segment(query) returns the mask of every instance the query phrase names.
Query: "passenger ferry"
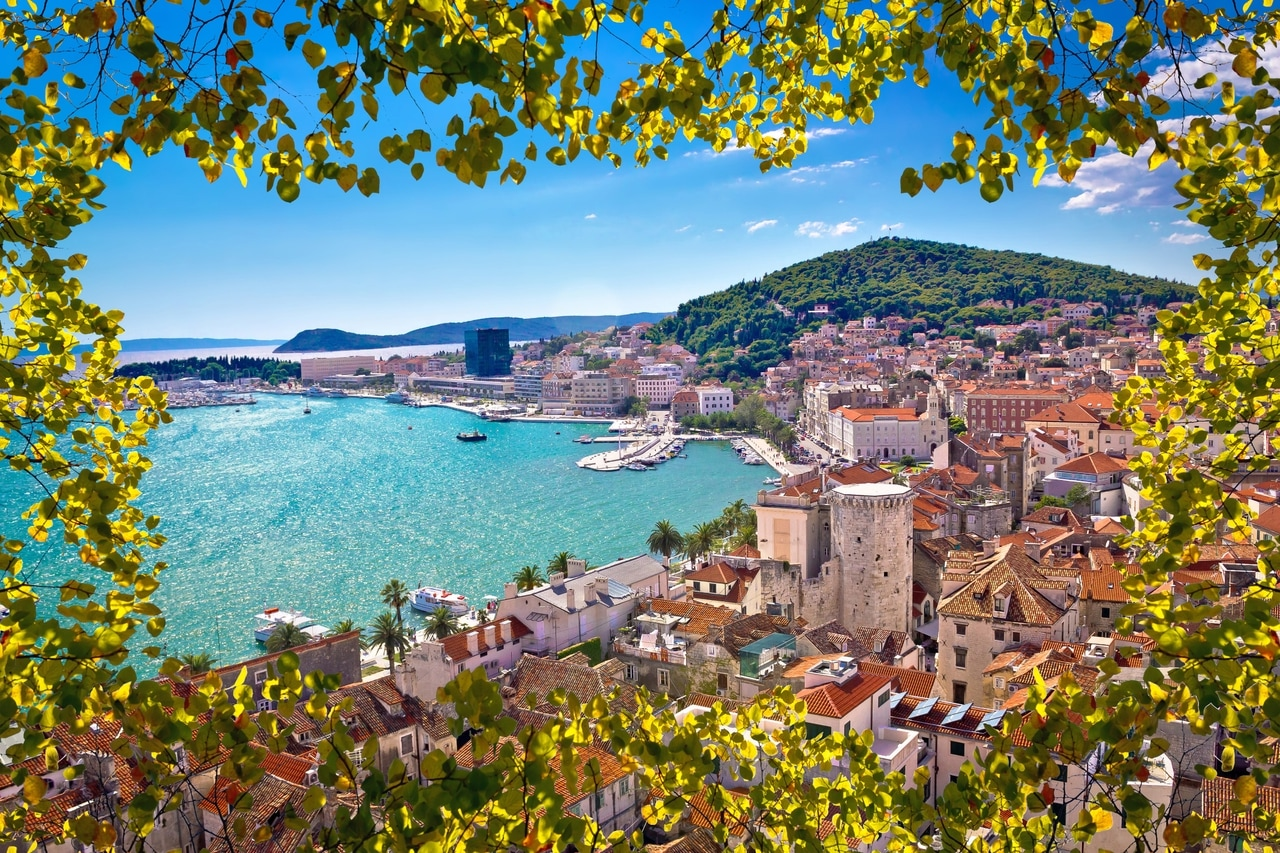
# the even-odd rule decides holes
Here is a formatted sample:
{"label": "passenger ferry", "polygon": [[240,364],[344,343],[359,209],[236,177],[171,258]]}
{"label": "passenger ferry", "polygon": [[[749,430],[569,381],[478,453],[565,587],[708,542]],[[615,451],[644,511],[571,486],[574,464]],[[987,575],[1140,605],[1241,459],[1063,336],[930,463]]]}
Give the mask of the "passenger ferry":
{"label": "passenger ferry", "polygon": [[440,608],[446,608],[455,615],[462,616],[467,614],[470,608],[465,596],[458,593],[451,593],[442,588],[424,586],[413,591],[410,595],[410,606],[415,610],[425,613],[430,613]]}
{"label": "passenger ferry", "polygon": [[314,620],[295,610],[283,610],[279,608],[272,607],[266,609],[255,617],[254,639],[264,644],[278,628],[285,624],[292,624],[297,627],[313,641],[322,638],[330,633],[330,628],[319,624]]}

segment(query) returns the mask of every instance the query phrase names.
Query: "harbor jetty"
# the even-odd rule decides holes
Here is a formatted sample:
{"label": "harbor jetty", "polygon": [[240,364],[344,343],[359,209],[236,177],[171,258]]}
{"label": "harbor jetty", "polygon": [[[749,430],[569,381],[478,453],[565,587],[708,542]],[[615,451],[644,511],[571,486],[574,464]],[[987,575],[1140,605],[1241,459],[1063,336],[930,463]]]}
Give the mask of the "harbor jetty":
{"label": "harbor jetty", "polygon": [[635,465],[643,467],[655,465],[667,459],[682,446],[681,439],[668,431],[662,435],[630,443],[627,447],[590,455],[578,461],[578,467],[595,471],[616,471]]}

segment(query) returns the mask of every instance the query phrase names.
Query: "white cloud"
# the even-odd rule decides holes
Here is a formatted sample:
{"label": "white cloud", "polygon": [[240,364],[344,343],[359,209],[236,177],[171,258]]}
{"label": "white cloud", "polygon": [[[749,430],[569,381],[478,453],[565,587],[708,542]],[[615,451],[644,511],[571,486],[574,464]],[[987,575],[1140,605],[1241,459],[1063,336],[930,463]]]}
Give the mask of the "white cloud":
{"label": "white cloud", "polygon": [[692,225],[686,225],[676,229],[675,228],[675,233],[683,233],[691,229]]}
{"label": "white cloud", "polygon": [[898,221],[897,223],[887,224],[883,224],[879,227],[881,232],[889,231],[902,228],[904,223]]}
{"label": "white cloud", "polygon": [[[1250,79],[1241,77],[1230,68],[1235,58],[1228,50],[1228,41],[1224,39],[1215,45],[1202,46],[1194,53],[1180,56],[1177,65],[1171,63],[1159,67],[1150,74],[1150,81],[1146,88],[1147,94],[1157,95],[1166,100],[1210,103],[1218,97],[1222,82],[1232,82],[1238,94],[1252,93],[1256,88]],[[1257,66],[1272,69],[1280,62],[1280,45],[1270,45],[1258,55]],[[1199,91],[1193,86],[1198,79],[1209,73],[1215,74],[1219,82]]]}
{"label": "white cloud", "polygon": [[1162,242],[1175,245],[1191,245],[1209,239],[1208,236],[1202,233],[1174,233],[1165,237]]}
{"label": "white cloud", "polygon": [[[710,156],[717,157],[737,153],[755,151],[750,147],[737,147],[736,140],[730,140],[729,144],[721,151],[717,152],[708,148],[703,148],[686,152],[681,156],[688,157]],[[833,127],[818,127],[806,131],[805,135],[808,140],[813,140],[842,135],[847,132],[847,128]],[[762,136],[771,139],[780,139],[784,133],[783,129],[776,129],[762,133]]]}
{"label": "white cloud", "polygon": [[808,165],[787,169],[780,170],[780,174],[787,176],[793,183],[815,183],[812,179],[806,176],[822,174],[836,170],[850,169],[870,162],[872,158],[859,158],[839,161],[832,163]]}
{"label": "white cloud", "polygon": [[597,218],[597,215],[594,213],[589,213],[591,214],[587,214],[584,218],[586,220],[593,220]]}
{"label": "white cloud", "polygon": [[1074,194],[1059,206],[1064,210],[1093,210],[1102,216],[1129,209],[1155,207],[1168,207],[1180,200],[1172,186],[1174,167],[1163,165],[1152,172],[1148,166],[1148,159],[1153,148],[1153,143],[1146,143],[1133,158],[1113,149],[1093,160],[1084,162],[1069,185],[1054,173],[1047,173],[1039,185],[1045,187],[1071,190]]}
{"label": "white cloud", "polygon": [[860,224],[859,220],[851,219],[839,223],[829,224],[822,221],[807,221],[802,223],[794,233],[798,236],[806,236],[812,238],[837,237],[849,235],[856,232]]}
{"label": "white cloud", "polygon": [[775,219],[765,219],[767,220],[751,221],[745,222],[744,225],[747,229],[748,233],[754,233],[760,230],[774,226],[779,222]]}

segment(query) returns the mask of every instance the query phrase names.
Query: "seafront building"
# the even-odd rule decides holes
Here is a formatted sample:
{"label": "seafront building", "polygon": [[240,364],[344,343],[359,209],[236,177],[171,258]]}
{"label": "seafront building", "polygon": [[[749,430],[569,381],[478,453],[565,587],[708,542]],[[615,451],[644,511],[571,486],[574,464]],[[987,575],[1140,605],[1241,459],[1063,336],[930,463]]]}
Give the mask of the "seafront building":
{"label": "seafront building", "polygon": [[467,374],[476,377],[485,377],[506,376],[511,374],[512,355],[509,337],[509,330],[504,328],[486,328],[464,330],[464,344]]}
{"label": "seafront building", "polygon": [[352,375],[361,370],[373,373],[381,373],[382,361],[374,355],[353,355],[334,357],[313,357],[300,359],[301,379],[304,383],[321,381],[331,376],[344,375]]}

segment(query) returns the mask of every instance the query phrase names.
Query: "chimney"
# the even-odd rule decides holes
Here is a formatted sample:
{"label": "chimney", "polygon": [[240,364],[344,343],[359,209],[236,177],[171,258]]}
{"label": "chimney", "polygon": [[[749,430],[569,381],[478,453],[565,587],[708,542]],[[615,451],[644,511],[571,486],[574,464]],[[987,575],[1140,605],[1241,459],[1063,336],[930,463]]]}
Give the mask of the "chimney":
{"label": "chimney", "polygon": [[483,625],[485,643],[487,647],[491,649],[496,648],[497,644],[497,637],[496,639],[497,630],[496,626],[491,623]]}
{"label": "chimney", "polygon": [[504,585],[504,599],[515,599],[518,595],[518,585],[513,582],[506,582]]}
{"label": "chimney", "polygon": [[565,577],[565,572],[554,572],[549,574],[549,584],[554,587],[563,584]]}
{"label": "chimney", "polygon": [[983,553],[984,557],[989,557],[993,556],[998,545],[998,538],[995,540],[989,539],[983,540]]}
{"label": "chimney", "polygon": [[467,646],[468,652],[472,655],[478,655],[479,651],[479,632],[476,630],[472,630],[467,632],[466,636],[467,640]]}
{"label": "chimney", "polygon": [[597,601],[596,586],[597,582],[593,579],[584,586],[584,604],[589,605],[593,604]]}
{"label": "chimney", "polygon": [[567,577],[571,578],[579,576],[584,574],[586,570],[587,564],[585,560],[577,559],[571,559],[567,561]]}
{"label": "chimney", "polygon": [[576,609],[576,601],[575,590],[571,589],[567,589],[565,594],[566,598],[566,609],[571,612]]}
{"label": "chimney", "polygon": [[511,621],[510,619],[503,619],[500,624],[500,629],[503,643],[510,643],[513,639],[513,633]]}
{"label": "chimney", "polygon": [[1039,563],[1041,559],[1040,543],[1033,540],[1028,540],[1024,545],[1024,549],[1027,556],[1034,561]]}

